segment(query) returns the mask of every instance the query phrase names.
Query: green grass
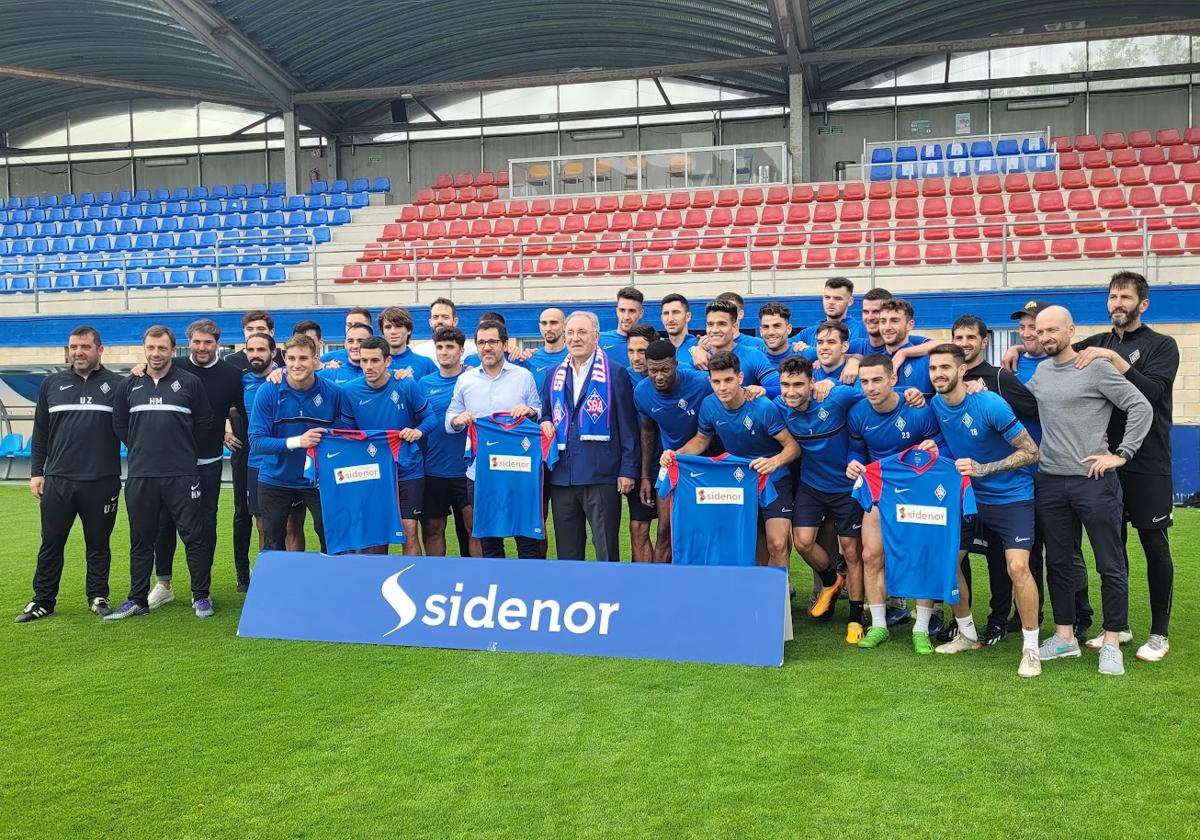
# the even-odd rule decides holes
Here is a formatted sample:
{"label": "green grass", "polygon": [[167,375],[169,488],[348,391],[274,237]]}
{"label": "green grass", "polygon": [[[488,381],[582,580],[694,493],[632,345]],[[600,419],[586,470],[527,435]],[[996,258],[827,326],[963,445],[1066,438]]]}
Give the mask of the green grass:
{"label": "green grass", "polygon": [[[1048,662],[1040,680],[1017,678],[1018,637],[973,656],[917,658],[904,635],[874,653],[850,648],[843,641],[845,604],[831,625],[814,625],[799,613],[784,668],[773,669],[239,639],[226,497],[214,584],[217,617],[198,622],[182,598],[145,619],[103,625],[84,609],[81,536],[74,534],[57,614],[30,626],[0,625],[0,834],[75,837],[100,835],[229,837],[462,836],[1048,837],[1196,836],[1200,674],[1194,613],[1200,513],[1181,511],[1171,537],[1179,570],[1172,654],[1157,666],[1138,663],[1127,648],[1125,678],[1101,678],[1090,651],[1080,661]],[[5,523],[0,565],[0,600],[14,616],[27,600],[38,542],[37,506],[22,488],[0,488]],[[1134,549],[1130,604],[1137,644],[1147,633],[1147,597],[1140,549]],[[127,584],[127,533],[123,511],[114,538],[113,593],[119,602]],[[974,579],[987,586],[981,559]]]}

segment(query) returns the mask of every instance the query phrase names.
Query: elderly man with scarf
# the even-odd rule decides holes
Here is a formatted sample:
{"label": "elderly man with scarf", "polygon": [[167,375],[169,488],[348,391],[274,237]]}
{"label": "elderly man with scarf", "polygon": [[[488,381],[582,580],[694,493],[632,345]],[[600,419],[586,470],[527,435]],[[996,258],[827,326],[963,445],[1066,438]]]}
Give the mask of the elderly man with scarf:
{"label": "elderly man with scarf", "polygon": [[640,473],[639,430],[629,374],[621,365],[613,364],[603,350],[598,349],[599,323],[593,312],[572,312],[564,325],[568,356],[547,375],[543,386],[542,421],[547,433],[553,432],[558,450],[558,460],[550,474],[550,494],[557,553],[560,559],[584,559],[586,525],[590,529],[597,560],[618,561],[622,495],[632,490]]}

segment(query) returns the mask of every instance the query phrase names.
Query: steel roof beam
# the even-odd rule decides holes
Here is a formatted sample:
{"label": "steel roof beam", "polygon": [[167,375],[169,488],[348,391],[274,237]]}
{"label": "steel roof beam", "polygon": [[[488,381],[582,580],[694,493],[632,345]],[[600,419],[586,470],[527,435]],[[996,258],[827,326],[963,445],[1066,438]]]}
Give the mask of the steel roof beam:
{"label": "steel roof beam", "polygon": [[741,58],[618,69],[578,71],[517,77],[387,86],[351,89],[304,92],[295,93],[291,99],[296,105],[361,100],[383,100],[409,96],[423,96],[452,93],[509,90],[546,86],[630,80],[643,78],[672,77],[779,68],[788,66],[787,55],[776,54]]}
{"label": "steel roof beam", "polygon": [[[245,79],[266,93],[274,109],[292,110],[292,94],[305,89],[302,83],[210,5],[202,0],[157,0],[158,4],[207,46],[241,72]],[[333,133],[342,121],[330,108],[319,107],[305,111],[304,120],[325,133]]]}
{"label": "steel roof beam", "polygon": [[792,72],[802,72],[805,78],[807,98],[811,101],[820,89],[820,76],[819,69],[811,63],[806,64],[802,57],[805,52],[815,51],[816,42],[812,25],[810,6],[808,0],[776,0],[786,7],[798,48],[802,70]]}
{"label": "steel roof beam", "polygon": [[203,90],[162,85],[137,81],[111,78],[12,65],[0,65],[0,77],[21,78],[40,82],[57,83],[65,85],[108,89],[175,98],[191,99],[230,104],[259,109],[270,109],[272,104],[264,99]]}
{"label": "steel roof beam", "polygon": [[1032,33],[1013,35],[877,46],[865,48],[825,50],[801,50],[801,59],[804,64],[823,64],[850,63],[948,53],[957,53],[1006,48],[1173,34],[1200,34],[1200,19],[1192,18],[1139,24]]}

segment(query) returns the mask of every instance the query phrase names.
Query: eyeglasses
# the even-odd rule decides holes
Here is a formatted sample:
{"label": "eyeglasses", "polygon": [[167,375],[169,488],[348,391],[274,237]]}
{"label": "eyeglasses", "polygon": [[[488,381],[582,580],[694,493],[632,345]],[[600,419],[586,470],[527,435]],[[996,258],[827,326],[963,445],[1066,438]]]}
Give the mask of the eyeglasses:
{"label": "eyeglasses", "polygon": [[476,346],[483,348],[501,346],[504,342],[498,339],[484,339],[482,340],[476,340]]}

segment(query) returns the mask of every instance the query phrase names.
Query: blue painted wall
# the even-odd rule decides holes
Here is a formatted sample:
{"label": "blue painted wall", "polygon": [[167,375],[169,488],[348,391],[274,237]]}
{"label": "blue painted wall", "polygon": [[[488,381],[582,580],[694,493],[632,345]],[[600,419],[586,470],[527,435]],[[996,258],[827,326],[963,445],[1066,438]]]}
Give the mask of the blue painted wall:
{"label": "blue painted wall", "polygon": [[[949,328],[957,317],[970,312],[997,327],[1008,322],[1010,314],[1031,299],[1040,299],[1069,307],[1080,325],[1108,324],[1106,309],[1107,286],[1095,287],[919,293],[907,296],[917,309],[917,329]],[[163,314],[132,314],[40,315],[0,319],[0,346],[62,346],[70,329],[84,322],[98,327],[107,345],[139,344],[143,330],[153,323],[167,324],[181,337],[191,321],[201,317],[213,318],[221,327],[228,343],[241,343],[240,311],[194,311]],[[464,305],[459,307],[460,324],[470,331],[482,313],[496,309],[505,315],[511,335],[536,337],[538,314],[548,306],[556,305],[567,311],[589,307],[599,315],[603,329],[615,328],[614,304],[564,302]],[[1147,322],[1175,323],[1200,320],[1200,284],[1161,286],[1154,290]],[[288,335],[296,320],[316,319],[330,338],[341,338],[345,307],[274,311],[277,334]],[[746,328],[752,327],[758,305],[769,300],[782,300],[793,309],[793,325],[806,326],[816,322],[821,316],[820,297],[810,296],[756,297],[747,301]],[[428,338],[428,306],[409,307],[417,326],[417,338]],[[693,300],[693,329],[703,329],[703,307],[707,297]],[[646,320],[659,324],[657,301],[647,303]]]}

